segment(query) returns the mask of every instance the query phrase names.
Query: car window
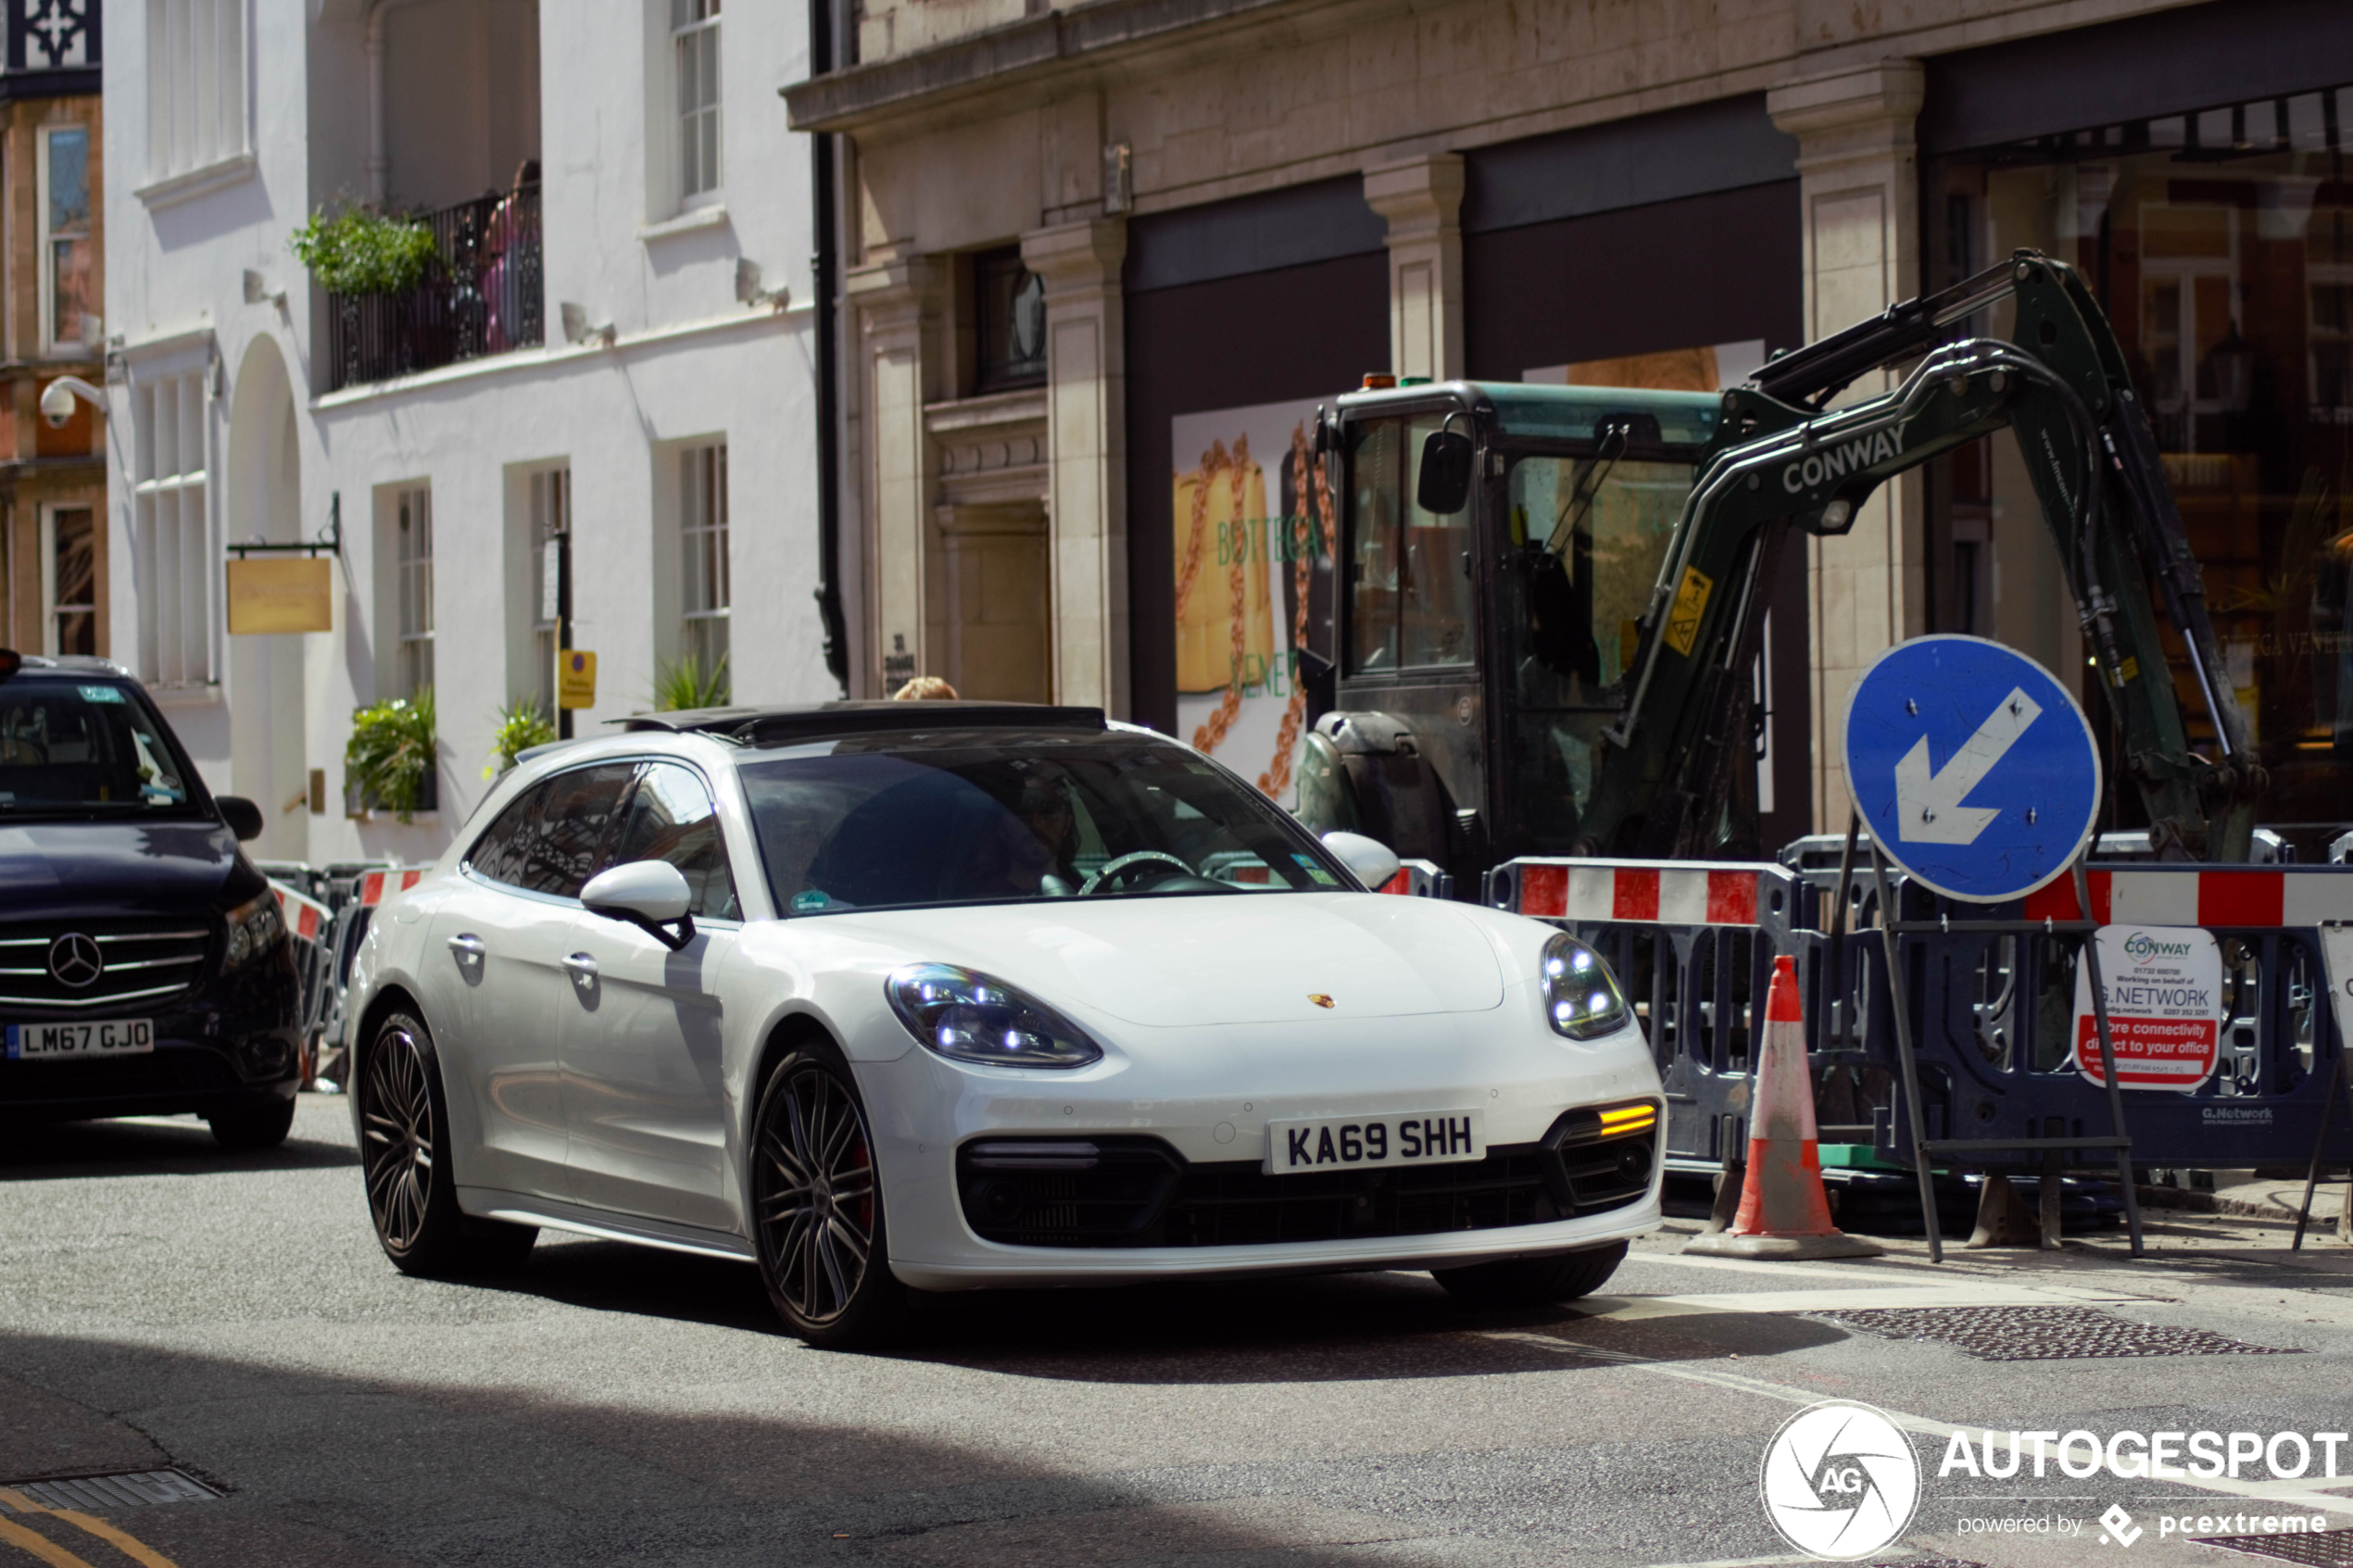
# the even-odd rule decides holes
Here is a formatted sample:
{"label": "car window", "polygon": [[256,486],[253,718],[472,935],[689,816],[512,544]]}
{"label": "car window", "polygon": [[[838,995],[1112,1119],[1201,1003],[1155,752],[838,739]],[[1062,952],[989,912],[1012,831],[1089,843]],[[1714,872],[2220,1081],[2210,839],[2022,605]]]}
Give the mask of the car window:
{"label": "car window", "polygon": [[596,866],[636,764],[622,761],[573,769],[542,782],[507,809],[477,846],[472,863],[479,875],[522,889],[575,898]]}
{"label": "car window", "polygon": [[738,920],[741,916],[716,811],[705,783],[693,770],[669,761],[647,764],[626,808],[620,831],[605,860],[611,865],[655,859],[675,865],[685,876],[692,897],[690,911],[698,918]]}
{"label": "car window", "polygon": [[1187,748],[1150,737],[1042,732],[947,732],[924,737],[897,734],[796,746],[793,755],[742,764],[739,771],[773,892],[788,914],[825,913],[849,909],[1050,897],[1332,889],[1345,884],[1315,844],[1263,796]]}
{"label": "car window", "polygon": [[127,686],[112,683],[19,678],[0,687],[0,815],[120,815],[187,810],[191,793],[172,746],[167,744],[156,720]]}

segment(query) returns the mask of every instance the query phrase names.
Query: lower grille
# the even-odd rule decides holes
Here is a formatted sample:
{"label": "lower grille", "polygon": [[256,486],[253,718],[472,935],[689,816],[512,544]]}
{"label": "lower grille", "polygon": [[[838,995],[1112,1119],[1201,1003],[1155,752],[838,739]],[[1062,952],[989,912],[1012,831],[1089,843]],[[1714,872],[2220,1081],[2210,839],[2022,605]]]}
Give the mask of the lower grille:
{"label": "lower grille", "polygon": [[1002,1244],[1069,1248],[1255,1246],[1458,1233],[1536,1224],[1626,1207],[1646,1197],[1658,1160],[1653,1123],[1633,1134],[1604,1134],[1597,1112],[1567,1112],[1538,1143],[1493,1146],[1480,1161],[1271,1175],[1255,1161],[1188,1162],[1158,1138],[1134,1135],[983,1139],[963,1147],[957,1167],[962,1208],[975,1235]]}
{"label": "lower grille", "polygon": [[[201,976],[213,937],[208,922],[200,916],[138,921],[75,922],[0,927],[0,1009],[76,1017],[104,1016],[110,1011],[155,1010],[184,995]],[[51,946],[70,932],[86,935],[94,941],[102,966],[95,978],[78,985],[67,985],[51,971]]]}
{"label": "lower grille", "polygon": [[161,1097],[197,1096],[240,1088],[240,1076],[221,1054],[208,1047],[160,1047],[155,1052],[97,1059],[68,1059],[35,1061],[0,1061],[0,1108],[40,1105],[44,1102],[127,1100]]}

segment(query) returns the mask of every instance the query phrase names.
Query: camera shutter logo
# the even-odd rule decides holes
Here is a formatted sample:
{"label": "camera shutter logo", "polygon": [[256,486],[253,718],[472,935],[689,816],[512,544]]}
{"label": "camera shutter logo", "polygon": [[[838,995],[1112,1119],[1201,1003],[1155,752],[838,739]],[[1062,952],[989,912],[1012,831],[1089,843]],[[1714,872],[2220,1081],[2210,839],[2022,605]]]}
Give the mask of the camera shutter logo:
{"label": "camera shutter logo", "polygon": [[1920,1497],[1920,1470],[1909,1438],[1885,1414],[1869,1406],[1848,1401],[1824,1401],[1802,1411],[1783,1424],[1767,1448],[1760,1474],[1760,1495],[1768,1517],[1788,1543],[1815,1557],[1834,1562],[1860,1558],[1889,1546],[1909,1526]]}
{"label": "camera shutter logo", "polygon": [[97,980],[103,971],[103,959],[96,942],[85,934],[70,932],[57,937],[50,946],[47,961],[52,975],[61,985],[76,989],[87,987]]}

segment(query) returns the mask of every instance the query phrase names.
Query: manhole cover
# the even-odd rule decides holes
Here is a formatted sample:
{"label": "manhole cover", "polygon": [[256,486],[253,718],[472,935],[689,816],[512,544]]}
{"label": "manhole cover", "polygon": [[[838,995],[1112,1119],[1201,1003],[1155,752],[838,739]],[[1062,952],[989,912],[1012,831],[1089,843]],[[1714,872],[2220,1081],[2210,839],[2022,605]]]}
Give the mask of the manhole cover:
{"label": "manhole cover", "polygon": [[2196,1544],[2318,1568],[2353,1568],[2353,1530],[2337,1530],[2297,1534],[2192,1537]]}
{"label": "manhole cover", "polygon": [[52,1477],[42,1480],[4,1484],[46,1507],[94,1512],[146,1505],[211,1500],[222,1495],[220,1491],[175,1468],[151,1471],[72,1477]]}
{"label": "manhole cover", "polygon": [[2204,1329],[2143,1324],[2086,1307],[2039,1306],[1853,1310],[1825,1314],[1842,1324],[1883,1337],[1946,1343],[1975,1358],[1989,1361],[2290,1354],[2301,1351],[2245,1343]]}

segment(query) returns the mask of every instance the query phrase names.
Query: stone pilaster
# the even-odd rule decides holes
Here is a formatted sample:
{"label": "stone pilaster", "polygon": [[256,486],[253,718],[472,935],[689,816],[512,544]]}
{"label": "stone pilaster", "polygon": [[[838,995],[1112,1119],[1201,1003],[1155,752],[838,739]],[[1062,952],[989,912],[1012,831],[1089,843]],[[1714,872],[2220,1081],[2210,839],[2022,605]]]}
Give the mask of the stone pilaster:
{"label": "stone pilaster", "polygon": [[[1897,59],[1791,83],[1769,92],[1768,107],[1776,125],[1800,142],[1806,326],[1808,341],[1820,339],[1919,292],[1919,182],[1914,125],[1922,99],[1922,69],[1917,61]],[[1814,542],[1809,555],[1815,823],[1819,832],[1843,831],[1852,803],[1838,759],[1837,733],[1853,682],[1871,658],[1888,646],[1927,630],[1921,480],[1915,470],[1883,485],[1862,509],[1847,535]],[[1892,383],[1884,373],[1858,378],[1839,401],[1875,396]]]}
{"label": "stone pilaster", "polygon": [[874,645],[866,653],[878,694],[886,696],[911,674],[933,672],[925,660],[944,651],[945,596],[935,583],[940,555],[934,543],[933,483],[925,433],[925,405],[937,399],[944,374],[946,269],[937,257],[881,257],[845,274],[845,294],[856,319],[855,349],[863,395],[869,615]]}
{"label": "stone pilaster", "polygon": [[1124,315],[1121,271],[1126,244],[1125,220],[1089,220],[1032,231],[1022,237],[1023,261],[1046,285],[1048,346],[1048,502],[1052,690],[1057,703],[1097,706],[1123,718],[1130,711],[1128,573],[1125,481]]}
{"label": "stone pilaster", "polygon": [[1388,221],[1392,372],[1446,380],[1465,374],[1460,207],[1465,186],[1464,159],[1456,154],[1434,154],[1367,169],[1364,176],[1365,200]]}

